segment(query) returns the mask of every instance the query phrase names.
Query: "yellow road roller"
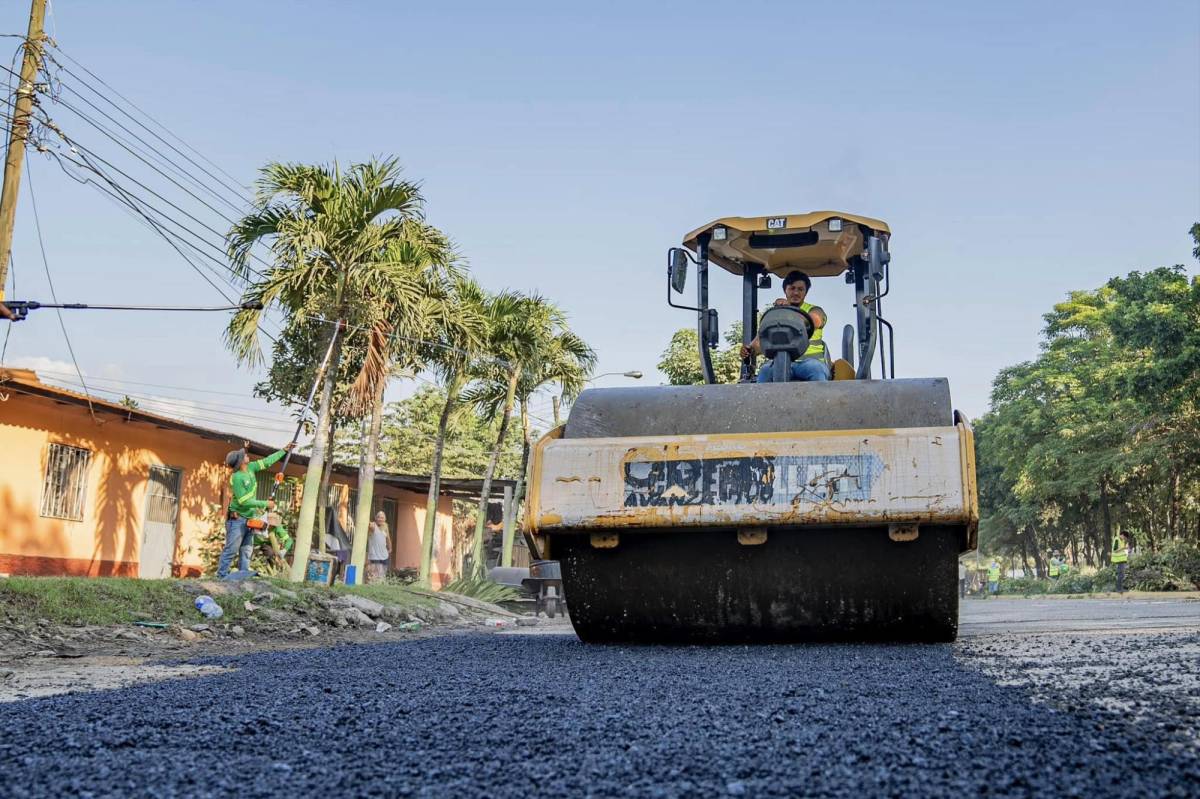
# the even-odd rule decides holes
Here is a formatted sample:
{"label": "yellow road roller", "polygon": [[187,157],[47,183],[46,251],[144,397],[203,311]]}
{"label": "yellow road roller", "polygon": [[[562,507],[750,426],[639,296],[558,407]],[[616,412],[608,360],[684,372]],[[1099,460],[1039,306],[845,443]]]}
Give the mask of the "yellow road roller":
{"label": "yellow road roller", "polygon": [[[973,437],[966,419],[953,408],[945,378],[896,378],[892,327],[880,313],[890,285],[890,230],[884,221],[842,212],[822,211],[780,216],[722,218],[700,227],[667,252],[667,301],[696,315],[704,385],[590,389],[578,396],[565,423],[542,438],[533,451],[525,531],[541,557],[559,561],[571,622],[584,642],[736,643],[826,640],[949,641],[957,637],[957,556],[976,547],[978,516]],[[833,359],[823,316],[807,304],[776,303],[759,315],[759,294],[796,270],[816,279],[839,278],[852,288],[856,323],[843,328],[840,357]],[[711,360],[720,338],[717,311],[709,306],[709,274],[713,264],[741,279],[744,354],[740,383],[718,385]],[[829,380],[798,380],[791,365],[809,357],[823,358]],[[679,300],[694,268],[696,305]],[[833,281],[825,281],[819,295],[827,301]],[[767,358],[759,378],[758,352]]]}

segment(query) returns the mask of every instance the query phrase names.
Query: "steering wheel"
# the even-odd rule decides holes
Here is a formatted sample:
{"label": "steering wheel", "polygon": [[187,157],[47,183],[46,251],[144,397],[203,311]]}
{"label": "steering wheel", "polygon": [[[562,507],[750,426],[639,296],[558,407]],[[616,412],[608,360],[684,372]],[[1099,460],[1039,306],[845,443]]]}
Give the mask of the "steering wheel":
{"label": "steering wheel", "polygon": [[809,338],[811,338],[816,329],[815,322],[810,314],[798,306],[785,303],[771,306],[772,308],[779,307],[785,307],[796,311],[804,318]]}

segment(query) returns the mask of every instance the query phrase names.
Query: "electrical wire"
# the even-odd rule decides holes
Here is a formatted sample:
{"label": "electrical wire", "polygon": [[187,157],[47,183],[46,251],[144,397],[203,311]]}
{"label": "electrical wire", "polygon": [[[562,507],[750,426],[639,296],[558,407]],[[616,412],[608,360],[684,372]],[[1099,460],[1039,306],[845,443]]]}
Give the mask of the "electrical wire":
{"label": "electrical wire", "polygon": [[[55,125],[52,129],[70,146],[78,152],[86,167],[92,171],[98,170],[86,156],[90,156],[109,167],[147,192],[170,206],[213,234],[223,239],[223,234],[114,164],[65,134]],[[187,232],[224,256],[227,251],[220,245],[214,244],[190,228],[158,209],[154,209],[140,197],[141,202],[154,210],[161,216]],[[207,255],[240,280],[242,276],[226,263]],[[247,265],[247,270],[261,279],[265,274]],[[75,159],[67,158],[73,163],[80,164]],[[101,176],[110,182],[112,178]]]}
{"label": "electrical wire", "polygon": [[[162,129],[166,133],[212,166],[236,184],[240,188],[231,190],[237,192],[250,188],[237,183],[237,179],[209,159],[201,152],[174,133],[162,123],[134,103],[85,66],[65,52],[57,43],[53,42],[51,46],[55,51],[77,66],[102,85],[111,91],[126,103]],[[190,160],[185,154],[179,153]],[[153,132],[146,128],[150,132],[157,137]],[[220,182],[219,178],[212,176]],[[203,169],[197,163],[197,167]],[[226,187],[230,186],[222,182]]]}
{"label": "electrical wire", "polygon": [[[115,190],[88,177],[80,178],[64,166],[62,154],[46,148],[45,153],[53,157],[65,174],[78,182],[92,186],[133,218],[152,232],[164,238],[190,267],[205,277],[200,271],[201,267],[175,245],[176,241],[232,273],[227,265],[203,251],[192,242],[161,226],[136,203],[129,201],[130,196],[138,200],[155,213],[171,221],[178,227],[185,227],[180,223],[129,192],[117,193],[121,188],[116,180],[104,173],[68,157],[67,162],[88,169],[111,185],[116,186]],[[235,292],[242,291],[229,277],[204,262],[203,268]],[[218,292],[230,303],[234,300],[214,285]],[[268,337],[274,339],[269,332]]]}
{"label": "electrical wire", "polygon": [[[110,131],[87,115],[81,112],[63,99],[52,97],[52,101],[57,105],[62,106],[76,115],[124,149],[131,155],[143,163],[218,216],[232,224],[234,220],[216,208],[165,172],[157,165],[151,162]],[[195,221],[207,227],[215,233],[222,234],[189,214],[188,215]],[[114,169],[120,170],[111,163],[91,153]],[[121,172],[128,178],[137,181],[127,173]],[[176,210],[184,211],[176,205],[170,203]],[[162,196],[154,193],[168,203]],[[145,188],[149,189],[139,182]]]}
{"label": "electrical wire", "polygon": [[[218,192],[156,149],[148,142],[91,101],[68,83],[60,82],[60,86],[71,92],[81,101],[135,139],[146,149],[138,148],[139,152],[156,157],[165,165],[172,169],[180,176],[190,181],[200,188],[212,195],[214,199],[229,207],[235,213],[242,214],[246,210],[244,202],[242,206],[233,203],[223,194]],[[79,112],[79,111],[57,97],[56,101],[100,129],[99,124]],[[105,128],[105,133],[115,140],[117,136]],[[213,208],[212,210],[232,222],[224,213]]]}
{"label": "electrical wire", "polygon": [[[128,391],[120,388],[112,388],[97,386],[93,383],[91,389],[97,396],[105,394],[136,399],[147,403],[166,407],[186,416],[203,416],[207,418],[243,420],[236,423],[261,423],[277,425],[287,425],[290,432],[290,425],[294,420],[282,415],[261,414],[241,409],[240,406],[230,406],[214,403],[204,403],[180,397],[173,398]],[[65,385],[73,387],[78,383],[65,379],[58,380]]]}
{"label": "electrical wire", "polygon": [[[86,165],[68,157],[68,161],[93,171],[97,170],[92,160],[103,163],[137,185],[142,189],[170,206],[223,241],[224,234],[186,210],[115,164],[79,142],[68,136],[48,116],[37,121],[55,133],[84,160]],[[52,100],[71,111],[167,180],[226,221],[233,223],[231,219],[134,150],[126,142],[93,119],[59,97],[52,96]],[[139,197],[141,202],[160,216],[206,245],[224,258],[227,252],[222,244],[215,244],[204,236],[168,214]],[[218,265],[239,280],[244,278],[225,261],[213,257],[186,239],[180,240]],[[257,254],[251,253],[251,259],[270,269],[271,264]],[[264,277],[264,272],[247,264],[246,270],[260,279]],[[101,175],[109,183],[115,182],[111,176]],[[166,156],[154,151],[160,159],[169,160]],[[183,169],[171,162],[178,171]],[[132,194],[126,187],[125,192]]]}
{"label": "electrical wire", "polygon": [[180,306],[146,305],[95,304],[79,303],[45,303],[34,301],[26,301],[31,309],[52,308],[68,310],[87,310],[169,312],[219,312],[245,309],[249,307],[256,310],[249,304],[220,306]]}
{"label": "electrical wire", "polygon": [[[31,204],[33,211],[38,240],[48,285],[52,297],[57,304],[57,297],[48,263],[33,184],[31,164],[26,156],[26,174]],[[88,402],[89,411],[94,423],[100,424],[95,412],[87,385],[84,379],[63,318],[60,309],[55,309],[67,348]]]}
{"label": "electrical wire", "polygon": [[[183,386],[160,384],[113,378],[104,378],[91,375],[86,375],[88,379],[94,382],[103,382],[146,387],[192,392],[235,397],[246,397],[245,392],[232,392]],[[38,370],[38,372],[53,375],[71,375],[71,373],[48,370]]]}

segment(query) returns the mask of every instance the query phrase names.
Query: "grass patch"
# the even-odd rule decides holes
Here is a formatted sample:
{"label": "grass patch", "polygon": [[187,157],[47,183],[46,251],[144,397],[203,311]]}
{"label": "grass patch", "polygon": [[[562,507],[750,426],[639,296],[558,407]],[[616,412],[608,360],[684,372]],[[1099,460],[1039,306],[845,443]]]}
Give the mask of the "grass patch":
{"label": "grass patch", "polygon": [[[205,621],[194,606],[195,589],[185,591],[185,585],[198,581],[170,579],[154,580],[129,578],[35,577],[0,578],[0,622],[26,624],[43,618],[55,624],[75,626],[128,624],[138,621],[193,624]],[[283,578],[256,580],[297,594],[295,599],[278,594],[269,602],[256,603],[275,610],[310,613],[319,610],[319,600],[339,595],[354,594],[406,609],[433,606],[436,600],[414,594],[406,586],[395,584],[326,587],[309,583],[291,583]],[[224,612],[222,621],[238,621],[255,615],[245,609],[245,602],[252,595],[238,591],[238,584],[230,583],[236,593],[213,596]]]}
{"label": "grass patch", "polygon": [[169,622],[187,620],[193,622],[198,615],[191,596],[182,590],[176,580],[148,580],[128,578],[14,577],[0,579],[0,615],[14,622],[45,619],[53,623],[69,625],[101,625],[129,623],[140,620]]}

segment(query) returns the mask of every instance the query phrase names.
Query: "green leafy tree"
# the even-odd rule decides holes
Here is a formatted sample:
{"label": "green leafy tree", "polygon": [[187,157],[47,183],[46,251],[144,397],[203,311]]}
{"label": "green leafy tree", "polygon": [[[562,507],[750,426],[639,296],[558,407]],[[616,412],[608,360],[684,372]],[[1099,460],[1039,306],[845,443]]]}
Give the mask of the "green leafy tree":
{"label": "green leafy tree", "polygon": [[[1004,369],[994,381],[991,408],[977,426],[982,545],[990,551],[1033,560],[1037,572],[1044,573],[1043,555],[1049,550],[1064,551],[1070,560],[1106,566],[1113,536],[1120,529],[1133,532],[1139,546],[1155,551],[1169,541],[1200,541],[1200,284],[1178,265],[1114,278],[1098,289],[1073,292],[1045,316],[1042,352],[1035,360]],[[1191,230],[1200,248],[1200,226]]]}
{"label": "green leafy tree", "polygon": [[[670,385],[698,385],[704,383],[698,347],[699,336],[696,329],[692,327],[678,330],[673,336],[667,348],[661,355],[658,368],[667,378]],[[741,366],[740,349],[742,342],[742,324],[738,322],[729,327],[724,336],[725,346],[714,352],[712,356],[714,372],[718,383],[735,383],[739,381]]]}
{"label": "green leafy tree", "polygon": [[[461,313],[473,320],[472,327],[479,334],[461,338],[450,326],[439,327],[434,333],[436,346],[432,349],[430,362],[444,389],[444,395],[436,432],[430,468],[430,480],[422,540],[422,555],[419,572],[419,581],[426,586],[430,583],[436,526],[436,516],[448,429],[460,406],[462,392],[470,378],[472,362],[484,355],[483,346],[487,338],[494,303],[507,304],[506,292],[491,297],[475,282],[463,277],[454,284]],[[494,435],[475,439],[480,442],[493,440]],[[478,474],[487,469],[485,465],[473,473]]]}
{"label": "green leafy tree", "polygon": [[[492,478],[499,455],[503,451],[512,414],[523,379],[528,390],[551,352],[558,351],[563,361],[580,357],[588,370],[595,356],[570,331],[565,314],[555,305],[542,297],[512,294],[489,303],[487,350],[492,357],[474,363],[474,382],[464,397],[490,415],[498,415],[500,425],[488,466],[485,470],[472,547],[472,567],[477,578],[484,575],[483,536]],[[560,337],[570,344],[559,344],[554,341]]]}
{"label": "green leafy tree", "polygon": [[[319,349],[330,352],[329,367],[323,377],[313,445],[305,480],[290,579],[303,580],[312,543],[314,524],[344,340],[341,329],[369,328],[377,321],[371,300],[384,296],[401,276],[404,267],[385,257],[390,243],[410,235],[409,222],[420,215],[421,199],[417,184],[399,179],[399,165],[393,158],[354,165],[344,172],[335,166],[271,163],[260,171],[253,210],[233,225],[227,237],[229,254],[235,269],[248,284],[242,300],[252,306],[234,315],[227,330],[227,343],[241,362],[260,363],[259,325],[264,313],[273,310],[283,316],[285,332],[320,323],[325,329],[325,346]],[[265,273],[255,274],[249,266],[251,249],[259,242],[267,243],[273,259]]]}
{"label": "green leafy tree", "polygon": [[436,337],[450,338],[472,346],[480,340],[482,320],[469,305],[461,304],[454,291],[462,276],[449,241],[441,232],[416,220],[408,220],[405,225],[405,236],[387,241],[382,257],[399,268],[370,300],[376,317],[369,330],[366,358],[350,394],[352,409],[369,414],[358,480],[359,489],[351,563],[361,572],[365,567],[366,548],[372,503],[376,459],[382,422],[384,393],[389,378],[396,369],[414,375],[426,369],[430,362]]}
{"label": "green leafy tree", "polygon": [[[526,488],[526,476],[532,441],[530,420],[528,410],[532,397],[542,389],[553,386],[557,395],[570,402],[583,390],[588,376],[594,368],[596,360],[595,352],[576,334],[568,328],[565,315],[549,302],[542,300],[532,304],[537,309],[529,318],[529,332],[534,344],[523,351],[514,395],[520,418],[522,435],[522,459],[513,499],[514,507],[520,507]],[[468,399],[482,409],[487,417],[494,418],[507,398],[508,384],[496,379],[478,381],[471,391]],[[511,566],[514,531],[506,529],[501,565]]]}

